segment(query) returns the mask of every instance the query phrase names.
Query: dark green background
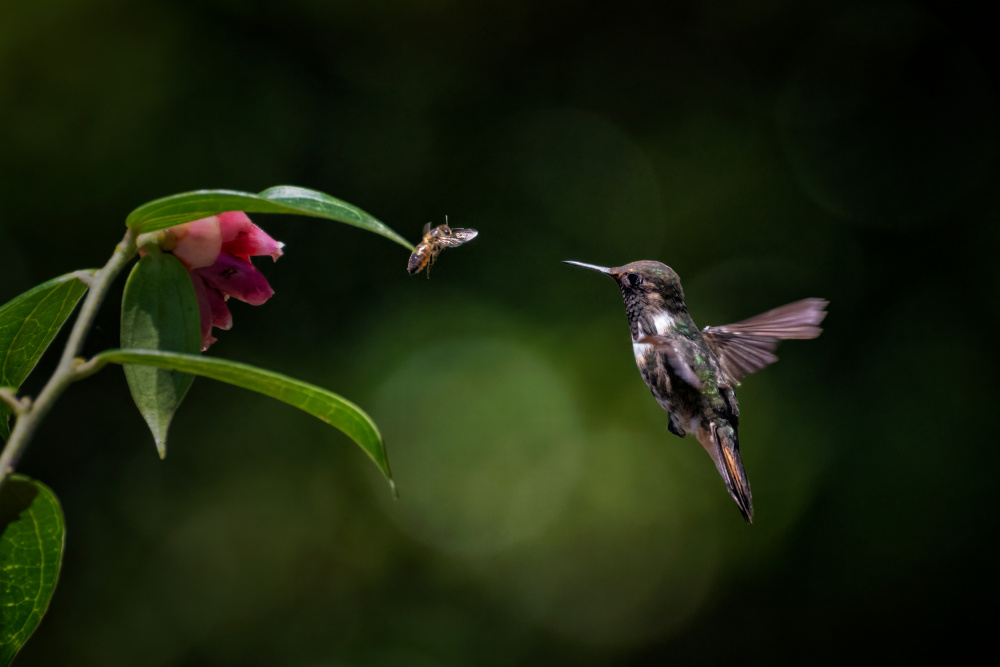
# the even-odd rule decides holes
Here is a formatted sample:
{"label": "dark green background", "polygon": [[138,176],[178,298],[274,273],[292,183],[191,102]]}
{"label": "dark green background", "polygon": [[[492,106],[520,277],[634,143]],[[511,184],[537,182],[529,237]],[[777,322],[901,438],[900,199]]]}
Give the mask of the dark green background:
{"label": "dark green background", "polygon": [[[429,279],[406,275],[406,250],[362,230],[305,218],[260,215],[255,220],[288,246],[282,260],[258,262],[277,292],[262,308],[233,303],[234,325],[210,354],[268,367],[338,391],[370,412],[384,432],[400,492],[398,502],[361,452],[337,432],[285,406],[206,380],[197,381],[172,426],[168,458],[161,463],[117,368],[71,389],[41,429],[18,470],[48,483],[65,504],[68,542],[64,568],[51,610],[18,665],[408,665],[826,663],[882,657],[923,659],[940,649],[960,658],[990,638],[982,601],[995,599],[997,247],[997,89],[988,16],[943,3],[704,2],[652,7],[633,2],[131,2],[108,0],[4,0],[0,13],[0,301],[62,272],[103,264],[122,234],[125,214],[148,199],[201,187],[255,191],[285,182],[322,190],[365,209],[414,241],[426,221],[478,228],[479,239],[444,255]],[[754,492],[756,524],[746,527],[703,449],[673,436],[634,368],[620,294],[607,278],[563,265],[565,258],[614,266],[638,259],[664,260],[680,273],[697,323],[723,324],[808,295],[832,300],[822,337],[781,345],[782,362],[748,379],[741,390],[743,456]],[[113,296],[88,341],[89,353],[117,345],[118,296]],[[24,389],[36,393],[49,357]]]}

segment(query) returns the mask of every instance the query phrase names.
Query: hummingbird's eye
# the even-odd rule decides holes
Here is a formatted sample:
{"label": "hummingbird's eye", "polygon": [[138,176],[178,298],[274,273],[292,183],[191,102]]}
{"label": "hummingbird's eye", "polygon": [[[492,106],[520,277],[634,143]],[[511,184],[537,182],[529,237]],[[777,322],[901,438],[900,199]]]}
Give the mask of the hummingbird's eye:
{"label": "hummingbird's eye", "polygon": [[634,273],[627,274],[627,280],[631,287],[635,287],[643,282],[642,276]]}

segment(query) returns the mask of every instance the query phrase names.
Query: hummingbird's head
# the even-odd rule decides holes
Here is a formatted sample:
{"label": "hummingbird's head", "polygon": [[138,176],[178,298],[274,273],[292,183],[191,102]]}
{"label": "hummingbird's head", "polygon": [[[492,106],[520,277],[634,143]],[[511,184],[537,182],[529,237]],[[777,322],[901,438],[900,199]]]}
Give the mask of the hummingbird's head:
{"label": "hummingbird's head", "polygon": [[637,321],[657,312],[666,311],[670,313],[687,310],[679,277],[671,268],[657,261],[644,260],[630,263],[623,266],[611,268],[571,261],[567,263],[603,273],[613,278],[618,284],[623,296],[630,321],[634,328]]}

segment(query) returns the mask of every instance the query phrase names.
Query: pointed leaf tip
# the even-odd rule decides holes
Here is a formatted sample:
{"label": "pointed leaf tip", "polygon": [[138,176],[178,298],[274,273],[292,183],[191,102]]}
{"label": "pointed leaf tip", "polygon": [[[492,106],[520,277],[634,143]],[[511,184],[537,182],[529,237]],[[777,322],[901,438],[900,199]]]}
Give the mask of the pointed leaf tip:
{"label": "pointed leaf tip", "polygon": [[[197,353],[201,348],[200,313],[191,277],[179,260],[168,253],[152,252],[140,259],[128,278],[123,296],[121,322],[121,341],[123,346],[153,350],[164,350]],[[143,365],[124,365],[124,371],[132,397],[152,433],[158,454],[162,460],[166,456],[167,434],[172,418],[194,380],[191,375]]]}
{"label": "pointed leaf tip", "polygon": [[341,431],[355,442],[373,461],[396,492],[383,439],[374,421],[358,406],[338,395],[325,389],[278,373],[253,366],[223,359],[162,351],[123,349],[104,351],[95,357],[94,361],[134,365],[141,364],[158,368],[199,375],[245,388],[279,400],[312,415]]}
{"label": "pointed leaf tip", "polygon": [[125,225],[142,233],[155,231],[229,211],[241,211],[245,213],[269,213],[296,214],[338,221],[368,230],[402,245],[412,252],[414,248],[408,241],[372,215],[353,205],[321,192],[296,186],[283,185],[269,188],[257,194],[232,190],[200,190],[182,193],[158,199],[139,206],[128,215]]}

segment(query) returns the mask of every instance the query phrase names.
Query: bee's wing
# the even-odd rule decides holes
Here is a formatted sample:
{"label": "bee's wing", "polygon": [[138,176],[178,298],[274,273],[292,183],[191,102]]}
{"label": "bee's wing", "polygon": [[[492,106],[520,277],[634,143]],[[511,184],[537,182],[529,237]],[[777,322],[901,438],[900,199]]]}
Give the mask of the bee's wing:
{"label": "bee's wing", "polygon": [[455,247],[463,244],[473,239],[478,235],[478,231],[473,229],[453,229],[450,236],[443,236],[436,240],[437,244],[446,247]]}
{"label": "bee's wing", "polygon": [[811,298],[785,305],[737,323],[716,327],[706,327],[701,335],[716,354],[724,371],[732,380],[737,381],[777,360],[773,351],[780,340],[793,339],[809,339],[817,337],[822,331],[819,325],[826,315],[825,308],[829,302],[823,299]]}
{"label": "bee's wing", "polygon": [[422,235],[425,236],[427,235],[431,228],[431,223],[427,222],[424,226],[422,230]]}

